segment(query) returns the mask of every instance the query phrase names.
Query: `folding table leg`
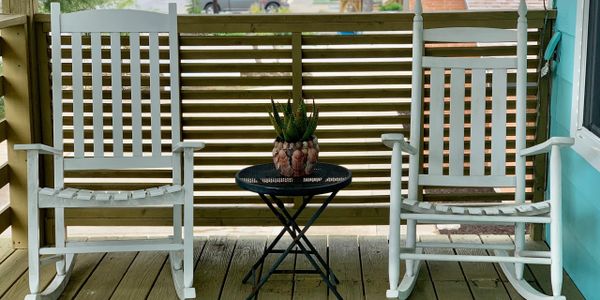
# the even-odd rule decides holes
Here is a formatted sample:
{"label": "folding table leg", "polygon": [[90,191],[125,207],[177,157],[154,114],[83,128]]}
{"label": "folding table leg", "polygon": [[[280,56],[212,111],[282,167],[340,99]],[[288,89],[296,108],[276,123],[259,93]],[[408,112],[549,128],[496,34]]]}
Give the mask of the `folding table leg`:
{"label": "folding table leg", "polygon": [[[272,251],[276,245],[286,232],[286,227],[289,226],[290,222],[285,223],[289,225],[284,225],[284,227],[271,243],[252,267],[252,269],[247,272],[242,281],[243,283],[247,283],[252,274],[259,266],[263,264],[268,254],[272,253]],[[291,218],[294,220],[300,215],[310,201],[304,201],[300,206],[296,212]],[[263,195],[261,195],[261,199],[262,197],[265,202],[270,202],[270,200]]]}

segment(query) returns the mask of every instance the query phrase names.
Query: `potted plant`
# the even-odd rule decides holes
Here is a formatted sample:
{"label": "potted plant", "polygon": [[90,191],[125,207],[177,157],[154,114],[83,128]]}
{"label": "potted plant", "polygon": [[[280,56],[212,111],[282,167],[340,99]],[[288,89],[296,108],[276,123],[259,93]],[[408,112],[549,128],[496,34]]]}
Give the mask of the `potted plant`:
{"label": "potted plant", "polygon": [[[276,104],[271,98],[272,108],[272,112],[269,112],[270,119],[277,135],[272,153],[273,157],[273,161],[277,170],[285,177],[301,177],[311,174],[318,159],[319,149],[317,138],[314,134],[318,121],[318,112],[313,99],[313,105],[312,114],[308,114],[305,102],[302,98],[296,106],[288,98],[287,104]],[[294,112],[294,105],[297,108]]]}

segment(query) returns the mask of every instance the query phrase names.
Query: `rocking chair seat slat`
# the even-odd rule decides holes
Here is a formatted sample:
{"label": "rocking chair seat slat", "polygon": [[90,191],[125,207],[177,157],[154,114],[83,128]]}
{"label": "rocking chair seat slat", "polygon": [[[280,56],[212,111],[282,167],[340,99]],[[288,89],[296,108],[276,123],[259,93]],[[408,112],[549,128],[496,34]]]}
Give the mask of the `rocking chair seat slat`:
{"label": "rocking chair seat slat", "polygon": [[39,204],[41,208],[72,207],[116,206],[117,207],[152,206],[170,204],[182,204],[183,202],[178,195],[183,192],[182,186],[178,185],[166,185],[168,186],[155,187],[143,190],[129,191],[94,191],[82,189],[67,188],[59,190],[48,188],[40,189],[38,193],[39,197]]}
{"label": "rocking chair seat slat", "polygon": [[455,205],[440,205],[430,202],[410,200],[403,200],[402,205],[402,210],[416,213],[462,215],[478,215],[501,216],[537,216],[549,213],[550,211],[550,201],[545,201],[536,203],[517,205],[503,205],[479,207],[467,207]]}

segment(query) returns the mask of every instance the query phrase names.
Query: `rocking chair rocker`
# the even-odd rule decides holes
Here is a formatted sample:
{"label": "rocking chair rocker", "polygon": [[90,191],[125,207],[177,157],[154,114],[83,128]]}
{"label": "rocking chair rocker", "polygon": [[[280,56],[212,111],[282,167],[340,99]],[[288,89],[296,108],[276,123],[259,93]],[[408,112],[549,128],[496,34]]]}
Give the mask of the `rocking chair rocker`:
{"label": "rocking chair rocker", "polygon": [[[169,14],[128,10],[98,10],[61,14],[59,3],[51,3],[53,147],[39,144],[16,145],[15,150],[27,150],[28,180],[28,215],[29,279],[30,293],[25,299],[58,299],[69,279],[77,253],[132,251],[169,251],[172,275],[179,298],[196,298],[193,283],[193,177],[194,151],[205,147],[202,142],[182,142],[180,131],[179,72],[177,17],[175,4],[169,4]],[[173,207],[173,236],[165,239],[76,242],[66,240],[65,208],[121,208]],[[168,169],[172,171],[172,181],[169,185],[134,191],[99,191],[65,188],[64,171],[115,170],[135,170],[142,171],[148,169]],[[40,209],[55,209],[55,246],[40,247]],[[54,188],[40,188],[38,180],[39,154],[52,155],[54,164]],[[40,283],[40,263],[56,261],[56,277],[44,291]],[[63,90],[63,64],[71,63],[72,93]],[[159,40],[168,40],[168,60],[159,60]],[[161,139],[169,134],[172,142],[171,152],[165,152]],[[70,49],[71,57],[62,58]],[[164,126],[166,117],[171,126]],[[62,43],[71,40],[70,47]],[[72,121],[72,126],[63,126],[68,122]],[[106,60],[106,54],[110,54],[110,61]],[[161,86],[165,81],[169,82],[168,86]],[[122,73],[128,73],[129,81]]]}
{"label": "rocking chair rocker", "polygon": [[[410,144],[399,134],[382,134],[382,142],[392,149],[390,205],[389,266],[389,289],[386,297],[405,299],[411,294],[416,282],[422,260],[481,262],[499,262],[506,276],[518,292],[527,299],[565,299],[561,296],[562,282],[561,180],[560,148],[574,144],[572,138],[554,137],[536,146],[526,148],[527,26],[525,0],[520,1],[517,30],[463,27],[423,29],[421,1],[416,0],[413,28],[413,52]],[[417,242],[416,223],[465,223],[510,224],[515,226],[515,244],[491,245],[487,248],[495,251],[493,256],[423,254],[421,249],[433,245]],[[455,187],[498,187],[515,189],[515,204],[480,207],[445,205],[419,201],[420,186]],[[424,42],[459,43],[517,43],[517,52],[515,57],[441,57],[423,56]],[[525,157],[550,152],[550,199],[537,203],[525,204]],[[516,166],[514,175],[506,174],[507,73],[516,69]],[[532,288],[523,278],[524,264],[551,264],[552,296],[545,295]],[[537,223],[550,224],[551,251],[530,251],[525,249],[525,223]],[[421,172],[420,149],[423,127],[427,128],[421,118],[423,105],[422,86],[424,70],[428,70],[430,75],[430,110],[428,128],[429,153],[425,171]],[[409,166],[408,199],[401,199],[402,151],[409,154]],[[470,101],[471,117],[470,121],[469,162],[464,163],[465,149],[465,104]],[[450,109],[449,124],[445,124],[444,115],[445,74],[450,76]],[[491,100],[492,136],[486,136],[486,101]],[[407,237],[405,247],[401,247],[400,238],[401,219],[407,220]],[[469,248],[469,245],[435,244],[440,248]],[[400,260],[406,260],[406,272],[400,282]],[[449,155],[448,173],[444,174],[444,151]],[[465,87],[470,87],[470,99],[465,99]],[[444,149],[444,138],[449,140],[449,149]],[[486,140],[491,141],[491,149],[486,149]],[[470,74],[471,81],[465,83],[466,74]],[[491,95],[486,95],[486,87],[491,87]],[[488,86],[486,82],[488,75],[492,79]]]}

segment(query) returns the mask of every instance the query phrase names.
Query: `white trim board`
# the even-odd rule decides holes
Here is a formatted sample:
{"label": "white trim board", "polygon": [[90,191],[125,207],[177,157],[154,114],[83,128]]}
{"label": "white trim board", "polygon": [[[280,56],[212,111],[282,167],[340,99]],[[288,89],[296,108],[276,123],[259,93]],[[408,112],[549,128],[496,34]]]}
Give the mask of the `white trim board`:
{"label": "white trim board", "polygon": [[597,170],[600,171],[600,138],[592,133],[583,126],[583,112],[585,89],[587,46],[588,25],[589,11],[589,0],[577,0],[577,15],[575,27],[574,63],[572,101],[570,124],[570,135],[575,139],[575,143],[572,148]]}

